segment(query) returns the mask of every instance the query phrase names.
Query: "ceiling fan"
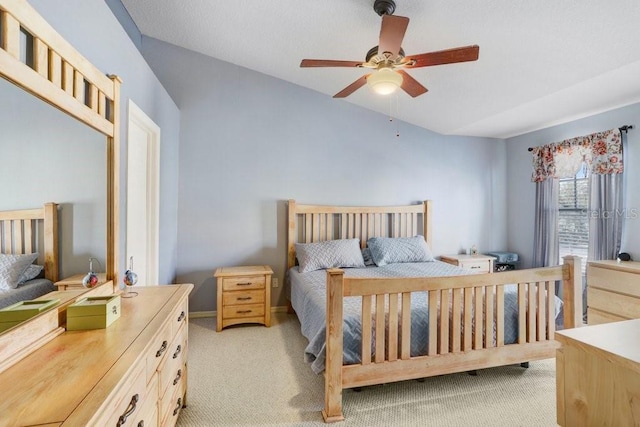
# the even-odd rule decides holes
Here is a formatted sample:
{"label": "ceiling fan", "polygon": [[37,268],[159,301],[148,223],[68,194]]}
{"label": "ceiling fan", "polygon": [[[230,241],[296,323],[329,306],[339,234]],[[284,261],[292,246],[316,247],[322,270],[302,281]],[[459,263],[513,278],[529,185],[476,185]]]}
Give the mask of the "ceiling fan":
{"label": "ceiling fan", "polygon": [[477,60],[479,55],[479,45],[474,45],[437,51],[415,55],[406,56],[401,46],[409,21],[409,17],[394,16],[395,4],[393,0],[375,0],[373,8],[382,18],[379,44],[368,51],[365,62],[355,61],[308,59],[302,59],[300,67],[345,67],[368,68],[376,71],[364,75],[335,95],[334,98],[344,98],[350,95],[365,84],[369,84],[375,92],[384,95],[392,93],[399,87],[412,97],[416,97],[425,93],[429,90],[408,74],[404,69],[416,68]]}

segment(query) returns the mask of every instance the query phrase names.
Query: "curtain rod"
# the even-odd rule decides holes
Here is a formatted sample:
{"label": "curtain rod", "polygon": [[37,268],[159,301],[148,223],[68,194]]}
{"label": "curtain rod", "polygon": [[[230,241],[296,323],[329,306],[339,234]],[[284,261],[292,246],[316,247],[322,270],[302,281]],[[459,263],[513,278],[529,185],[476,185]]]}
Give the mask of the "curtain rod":
{"label": "curtain rod", "polygon": [[[629,129],[630,130],[634,128],[634,126],[632,125],[624,125],[618,128],[622,132],[623,132],[627,133]],[[530,147],[528,149],[529,152],[533,151],[533,149],[534,148]]]}

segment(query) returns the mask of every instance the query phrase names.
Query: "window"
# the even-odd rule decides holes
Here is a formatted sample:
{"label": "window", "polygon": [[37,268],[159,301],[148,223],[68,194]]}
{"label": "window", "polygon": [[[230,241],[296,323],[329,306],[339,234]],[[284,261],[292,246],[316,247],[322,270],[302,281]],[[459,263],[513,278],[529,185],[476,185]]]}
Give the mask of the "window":
{"label": "window", "polygon": [[562,258],[567,255],[573,255],[581,257],[582,261],[582,273],[585,273],[589,239],[589,224],[588,213],[589,203],[588,170],[586,163],[584,163],[574,178],[559,179],[559,203],[558,232],[560,264],[562,264]]}

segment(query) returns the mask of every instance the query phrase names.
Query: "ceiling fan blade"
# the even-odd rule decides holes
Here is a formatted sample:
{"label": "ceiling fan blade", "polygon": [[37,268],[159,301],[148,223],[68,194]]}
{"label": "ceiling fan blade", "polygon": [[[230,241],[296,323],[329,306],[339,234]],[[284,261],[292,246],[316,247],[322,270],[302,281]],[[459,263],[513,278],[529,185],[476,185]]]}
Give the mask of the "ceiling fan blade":
{"label": "ceiling fan blade", "polygon": [[385,52],[388,52],[392,54],[391,59],[395,59],[399,53],[404,36],[409,22],[409,18],[400,16],[388,15],[383,15],[379,40],[378,53],[380,55]]}
{"label": "ceiling fan blade", "polygon": [[401,87],[404,91],[412,97],[416,97],[425,93],[429,90],[421,84],[406,72],[402,70],[397,70],[403,77],[403,81]]}
{"label": "ceiling fan blade", "polygon": [[406,66],[406,68],[414,68],[454,63],[474,61],[478,59],[479,55],[479,45],[474,45],[470,46],[462,47],[409,56],[405,60],[413,60],[417,62],[411,66]]}
{"label": "ceiling fan blade", "polygon": [[362,61],[353,61],[331,60],[307,59],[303,59],[301,62],[300,67],[359,67],[362,63]]}
{"label": "ceiling fan blade", "polygon": [[354,92],[358,89],[366,84],[366,80],[369,75],[370,74],[366,74],[333,96],[333,98],[344,98],[348,96]]}

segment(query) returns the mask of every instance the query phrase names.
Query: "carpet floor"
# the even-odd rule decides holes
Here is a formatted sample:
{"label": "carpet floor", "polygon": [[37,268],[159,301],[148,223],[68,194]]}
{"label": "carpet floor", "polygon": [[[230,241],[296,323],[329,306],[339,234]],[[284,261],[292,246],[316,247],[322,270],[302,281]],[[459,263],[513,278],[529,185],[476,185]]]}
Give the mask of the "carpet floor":
{"label": "carpet floor", "polygon": [[[324,426],[320,412],[323,406],[324,381],[322,375],[315,375],[302,357],[308,341],[300,334],[300,325],[295,315],[275,314],[270,329],[257,325],[240,325],[215,333],[215,318],[190,319],[189,331],[188,382],[187,406],[179,417],[177,426]],[[343,394],[343,410],[346,420],[336,426],[488,426],[557,426],[555,416],[555,359],[531,362],[527,370],[518,365],[481,370],[476,377],[463,373],[427,378],[424,382],[408,381],[363,388],[360,392],[345,390]]]}

